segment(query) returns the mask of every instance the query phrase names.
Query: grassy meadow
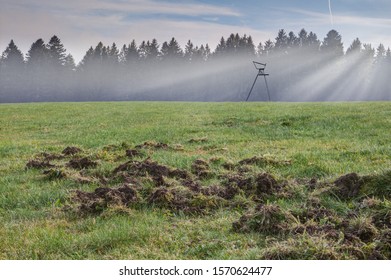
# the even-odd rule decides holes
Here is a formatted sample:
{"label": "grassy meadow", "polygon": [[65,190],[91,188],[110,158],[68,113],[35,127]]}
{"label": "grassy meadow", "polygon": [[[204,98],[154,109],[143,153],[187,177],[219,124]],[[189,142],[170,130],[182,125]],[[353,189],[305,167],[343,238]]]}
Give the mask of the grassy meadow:
{"label": "grassy meadow", "polygon": [[[107,102],[95,103],[0,104],[0,259],[391,259],[391,102],[343,103],[239,103]],[[67,147],[78,147],[80,151],[66,155],[62,151]],[[126,193],[117,190],[126,185]],[[86,166],[79,162],[86,158]],[[98,196],[98,188],[105,194]]]}

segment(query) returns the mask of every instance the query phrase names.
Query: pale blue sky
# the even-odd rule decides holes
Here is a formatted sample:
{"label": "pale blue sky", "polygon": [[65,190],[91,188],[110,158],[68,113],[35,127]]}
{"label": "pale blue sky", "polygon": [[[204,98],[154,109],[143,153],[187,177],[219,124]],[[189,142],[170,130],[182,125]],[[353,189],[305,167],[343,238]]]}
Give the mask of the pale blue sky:
{"label": "pale blue sky", "polygon": [[189,38],[197,45],[208,43],[214,48],[221,36],[227,37],[231,33],[236,33],[252,35],[256,44],[275,38],[279,29],[283,28],[296,33],[302,28],[316,33],[321,41],[329,30],[335,29],[341,33],[346,50],[355,37],[359,37],[362,42],[369,43],[376,47],[380,42],[391,47],[391,0],[331,0],[332,16],[330,14],[328,0],[270,0],[213,1],[199,0],[187,1],[125,0],[0,0],[0,48],[2,52],[12,38],[24,53],[36,39],[43,38],[46,43],[53,34],[58,35],[69,52],[79,61],[90,46],[94,46],[101,40],[106,46],[115,42],[119,45],[128,44],[134,38],[138,44],[143,40],[158,39],[160,44],[174,36],[183,46]]}

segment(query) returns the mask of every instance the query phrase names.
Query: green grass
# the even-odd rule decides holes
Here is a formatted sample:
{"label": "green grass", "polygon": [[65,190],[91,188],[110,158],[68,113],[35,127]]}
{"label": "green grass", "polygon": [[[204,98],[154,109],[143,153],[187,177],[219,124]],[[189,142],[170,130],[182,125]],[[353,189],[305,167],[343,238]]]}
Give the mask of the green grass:
{"label": "green grass", "polygon": [[[249,209],[220,207],[204,215],[193,215],[141,203],[126,209],[109,208],[99,215],[85,215],[64,211],[73,190],[93,191],[99,183],[79,184],[71,178],[49,180],[42,175],[42,171],[25,167],[27,162],[41,152],[61,153],[66,146],[78,146],[87,155],[97,159],[100,164],[97,170],[107,174],[120,163],[125,162],[124,147],[133,147],[148,141],[167,143],[172,149],[145,149],[145,155],[158,163],[190,171],[194,159],[203,159],[211,162],[211,170],[217,174],[225,172],[220,163],[234,163],[253,156],[264,157],[279,162],[289,161],[291,164],[268,164],[250,166],[252,174],[268,172],[280,181],[296,182],[289,188],[290,198],[267,197],[285,211],[300,212],[308,197],[313,195],[320,199],[323,206],[333,209],[344,218],[353,209],[360,217],[376,215],[358,209],[366,195],[377,197],[389,210],[391,155],[391,102],[343,103],[208,103],[136,102],[113,103],[52,103],[30,104],[0,104],[0,259],[241,259],[280,258],[352,258],[349,246],[329,250],[328,245],[339,246],[337,241],[330,242],[320,236],[293,238],[291,233],[272,236],[258,231],[239,232],[232,229],[232,224],[257,203],[249,200]],[[299,182],[315,178],[320,182],[332,182],[340,176],[353,172],[369,178],[358,198],[344,201],[330,193],[315,195]],[[383,238],[385,230],[378,237],[360,248],[363,258],[370,258],[369,247],[374,246]],[[201,182],[207,185],[220,183],[216,176]],[[391,251],[391,245],[382,242],[381,247]],[[111,149],[103,149],[109,145],[116,145]],[[312,246],[308,252],[302,246]]]}

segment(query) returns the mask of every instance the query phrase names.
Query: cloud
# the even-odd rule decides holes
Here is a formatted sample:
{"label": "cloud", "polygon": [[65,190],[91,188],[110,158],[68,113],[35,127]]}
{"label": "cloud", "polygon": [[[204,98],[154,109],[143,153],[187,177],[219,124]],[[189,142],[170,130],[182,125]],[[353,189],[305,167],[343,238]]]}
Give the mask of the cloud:
{"label": "cloud", "polygon": [[[96,45],[100,40],[106,45],[116,42],[118,46],[130,43],[133,38],[139,43],[143,40],[149,40],[156,38],[160,44],[175,37],[183,48],[188,39],[197,45],[209,43],[212,50],[218,42],[221,36],[227,36],[231,33],[238,33],[252,35],[255,42],[268,39],[271,33],[256,30],[246,26],[237,26],[233,24],[224,24],[219,21],[219,17],[239,17],[241,14],[232,9],[214,5],[160,2],[149,0],[142,1],[138,0],[128,1],[89,0],[83,1],[70,0],[61,2],[57,1],[41,0],[38,7],[37,2],[22,0],[17,2],[12,0],[4,0],[9,12],[0,12],[0,43],[0,47],[4,49],[12,37],[25,54],[34,41],[41,37],[47,42],[52,35],[56,34],[62,41],[67,50],[74,55],[76,62],[80,60],[91,45]],[[15,15],[19,15],[17,24],[10,24],[14,22]],[[155,13],[167,16],[147,16]],[[166,15],[181,15],[180,19]],[[189,17],[182,18],[185,15]]]}
{"label": "cloud", "polygon": [[[333,21],[335,25],[354,25],[355,27],[359,26],[366,27],[370,27],[391,28],[391,18],[384,18],[370,17],[355,15],[349,15],[337,14],[333,13]],[[321,25],[327,25],[330,21],[330,15],[326,13],[313,12],[308,10],[298,9],[290,8],[292,9],[286,9],[286,11],[291,12],[298,14],[308,16],[305,18],[297,18],[297,22],[310,22],[314,24]]]}

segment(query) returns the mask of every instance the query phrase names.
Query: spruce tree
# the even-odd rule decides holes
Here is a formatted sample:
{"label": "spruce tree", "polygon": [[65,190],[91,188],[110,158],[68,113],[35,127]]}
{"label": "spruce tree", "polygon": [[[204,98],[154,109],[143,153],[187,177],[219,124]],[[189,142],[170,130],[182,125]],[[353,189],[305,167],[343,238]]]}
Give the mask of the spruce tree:
{"label": "spruce tree", "polygon": [[150,44],[148,40],[147,49],[147,59],[152,62],[156,62],[158,60],[159,54],[159,46],[158,42],[155,38],[153,39],[152,40]]}
{"label": "spruce tree", "polygon": [[59,68],[65,65],[65,59],[67,55],[66,50],[61,42],[61,41],[56,35],[52,36],[52,37],[47,45],[48,61],[50,65],[56,67],[54,68]]}
{"label": "spruce tree", "polygon": [[298,35],[298,43],[300,47],[307,47],[308,45],[308,34],[306,30],[305,29],[301,29]]}
{"label": "spruce tree", "polygon": [[3,70],[4,69],[12,71],[18,71],[24,68],[24,58],[22,53],[16,45],[12,39],[4,52],[3,52],[1,57]]}
{"label": "spruce tree", "polygon": [[226,50],[226,42],[224,38],[225,37],[221,37],[219,44],[217,45],[214,53],[215,55],[220,56],[224,54]]}
{"label": "spruce tree", "polygon": [[[0,92],[1,94],[5,93],[13,95],[14,92],[19,93],[20,89],[23,88],[23,83],[25,79],[24,62],[24,58],[22,53],[19,49],[15,44],[13,40],[11,40],[5,51],[2,53],[0,67]],[[17,97],[13,96],[11,98],[12,101],[18,101]],[[0,96],[0,100],[7,100],[6,96]],[[13,100],[12,98],[17,98]]]}
{"label": "spruce tree", "polygon": [[182,58],[183,54],[183,53],[182,49],[181,49],[179,44],[174,37],[173,37],[168,45],[168,56],[173,59],[177,59]]}
{"label": "spruce tree", "polygon": [[341,35],[335,30],[330,30],[324,39],[321,46],[321,50],[324,54],[328,55],[330,59],[335,58],[342,57],[344,53],[342,39]]}
{"label": "spruce tree", "polygon": [[288,37],[284,29],[280,29],[276,38],[275,39],[275,44],[274,48],[278,51],[284,51],[287,49],[288,43]]}
{"label": "spruce tree", "polygon": [[356,38],[349,47],[346,52],[346,55],[355,54],[360,53],[362,49],[362,44],[360,40],[358,39],[360,38]]}
{"label": "spruce tree", "polygon": [[199,49],[194,48],[194,46],[193,44],[189,39],[185,47],[185,50],[184,57],[186,61],[191,62],[193,62],[192,61],[198,50]]}
{"label": "spruce tree", "polygon": [[43,40],[39,39],[33,43],[30,48],[26,56],[26,61],[27,67],[31,69],[32,67],[35,71],[38,68],[42,68],[47,66],[48,60],[48,50]]}

